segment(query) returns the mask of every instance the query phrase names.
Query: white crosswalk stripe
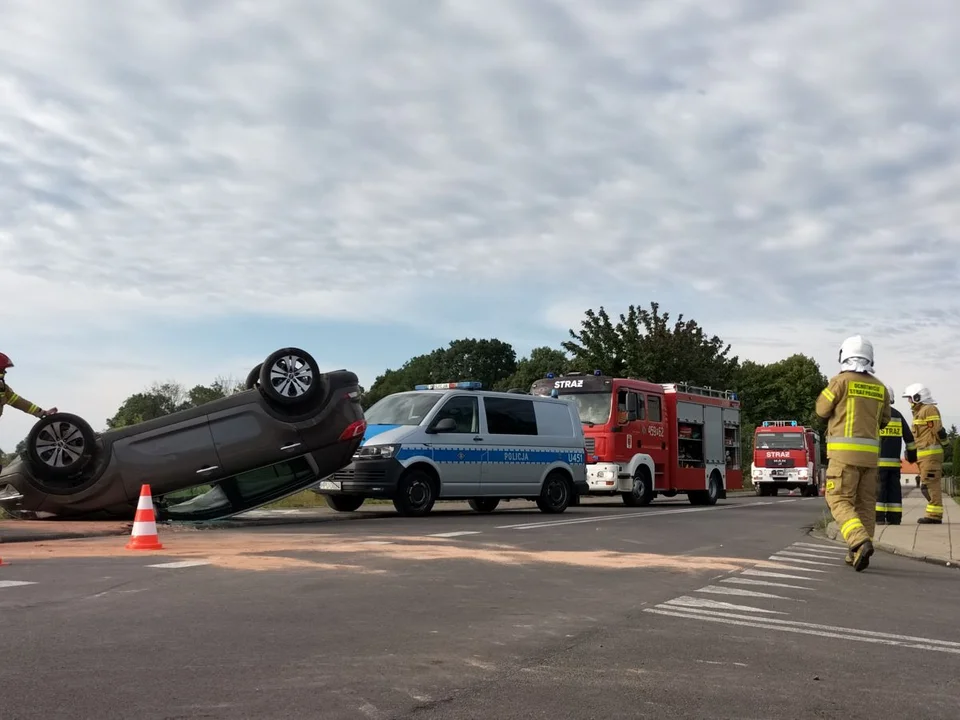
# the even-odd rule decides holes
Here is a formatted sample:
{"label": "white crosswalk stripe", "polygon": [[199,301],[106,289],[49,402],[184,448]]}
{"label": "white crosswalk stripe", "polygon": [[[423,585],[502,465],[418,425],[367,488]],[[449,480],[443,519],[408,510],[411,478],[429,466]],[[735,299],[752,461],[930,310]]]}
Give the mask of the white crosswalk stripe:
{"label": "white crosswalk stripe", "polygon": [[[844,561],[847,550],[844,546],[798,542],[760,562],[695,591],[645,609],[645,613],[667,617],[752,628],[767,631],[808,635],[960,655],[960,642],[942,640],[832,626],[789,619],[790,612],[797,608],[796,603],[815,602],[815,595],[809,594],[833,573],[847,572]],[[738,602],[722,602],[702,595],[722,595],[738,598]]]}
{"label": "white crosswalk stripe", "polygon": [[0,583],[0,589],[5,588],[21,587],[22,586],[35,585],[35,582],[23,581],[2,580]]}

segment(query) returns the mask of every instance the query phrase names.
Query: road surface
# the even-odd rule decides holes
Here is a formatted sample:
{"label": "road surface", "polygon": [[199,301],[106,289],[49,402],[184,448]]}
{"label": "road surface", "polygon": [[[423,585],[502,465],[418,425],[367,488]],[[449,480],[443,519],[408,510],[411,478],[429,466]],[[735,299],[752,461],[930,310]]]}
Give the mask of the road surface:
{"label": "road surface", "polygon": [[4,718],[248,718],[552,720],[610,718],[909,718],[960,718],[960,572],[879,553],[864,574],[844,566],[842,547],[807,532],[824,514],[823,498],[737,498],[699,509],[679,499],[632,510],[617,503],[584,505],[559,516],[542,515],[526,502],[489,515],[442,510],[420,520],[381,515],[351,522],[230,530],[161,530],[165,551],[139,554],[123,550],[124,537],[3,546],[0,570],[0,617],[3,623],[0,715]]}

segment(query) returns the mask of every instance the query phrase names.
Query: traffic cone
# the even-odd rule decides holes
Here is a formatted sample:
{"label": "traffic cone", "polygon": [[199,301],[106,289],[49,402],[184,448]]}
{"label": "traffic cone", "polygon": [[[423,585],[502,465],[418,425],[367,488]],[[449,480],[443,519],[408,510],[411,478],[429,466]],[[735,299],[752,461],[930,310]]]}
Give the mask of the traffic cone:
{"label": "traffic cone", "polygon": [[126,546],[127,550],[156,550],[163,549],[163,545],[159,541],[156,523],[155,513],[152,501],[152,493],[148,484],[143,484],[141,490],[130,540]]}

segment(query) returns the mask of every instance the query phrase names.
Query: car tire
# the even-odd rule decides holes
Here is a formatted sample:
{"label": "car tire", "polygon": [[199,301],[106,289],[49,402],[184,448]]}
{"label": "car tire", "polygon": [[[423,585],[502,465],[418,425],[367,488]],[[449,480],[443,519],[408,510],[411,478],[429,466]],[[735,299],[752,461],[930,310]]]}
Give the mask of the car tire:
{"label": "car tire", "polygon": [[561,472],[555,471],[550,473],[544,481],[540,496],[536,499],[536,503],[541,512],[553,514],[563,513],[570,505],[574,492],[572,484],[568,478]]}
{"label": "car tire", "polygon": [[355,511],[361,507],[365,499],[363,495],[344,494],[346,495],[326,495],[325,500],[329,507],[339,512],[351,512]]}
{"label": "car tire", "polygon": [[249,372],[245,382],[245,386],[247,390],[253,389],[259,384],[260,374],[263,363],[259,363]]}
{"label": "car tire", "polygon": [[402,476],[398,484],[397,493],[393,500],[394,507],[402,516],[415,517],[424,516],[430,512],[435,504],[437,493],[436,482],[428,473],[422,470],[416,469],[408,472]]}
{"label": "car tire", "polygon": [[88,466],[95,452],[96,446],[96,434],[90,425],[82,418],[74,414],[58,412],[40,419],[31,429],[26,440],[27,457],[32,468],[39,478],[64,478],[78,474]]}
{"label": "car tire", "polygon": [[471,498],[468,502],[469,505],[474,511],[486,513],[492,512],[496,509],[500,502],[500,498]]}
{"label": "car tire", "polygon": [[310,354],[299,348],[289,347],[272,352],[260,366],[259,377],[259,388],[261,393],[272,402],[288,408],[311,404],[323,395],[323,379],[317,362]]}

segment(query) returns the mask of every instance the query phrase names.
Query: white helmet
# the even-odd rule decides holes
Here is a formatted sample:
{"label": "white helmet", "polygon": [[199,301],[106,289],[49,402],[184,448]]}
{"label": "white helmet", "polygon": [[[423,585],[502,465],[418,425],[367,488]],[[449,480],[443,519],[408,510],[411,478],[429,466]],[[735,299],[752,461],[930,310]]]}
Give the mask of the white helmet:
{"label": "white helmet", "polygon": [[841,345],[838,356],[838,361],[842,364],[848,360],[857,358],[864,360],[868,365],[872,366],[874,362],[874,351],[872,343],[864,338],[860,334],[846,338]]}
{"label": "white helmet", "polygon": [[915,383],[906,387],[902,396],[907,399],[912,403],[934,404],[935,402],[928,388],[920,383]]}
{"label": "white helmet", "polygon": [[893,386],[886,386],[886,390],[888,395],[888,400],[891,405],[895,404],[895,392]]}

